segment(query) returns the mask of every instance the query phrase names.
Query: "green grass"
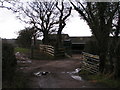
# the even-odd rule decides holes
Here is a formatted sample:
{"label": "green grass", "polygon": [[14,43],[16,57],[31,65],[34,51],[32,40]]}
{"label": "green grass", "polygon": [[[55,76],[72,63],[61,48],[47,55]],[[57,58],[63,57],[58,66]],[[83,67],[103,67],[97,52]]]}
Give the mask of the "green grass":
{"label": "green grass", "polygon": [[108,77],[110,76],[108,75],[103,75],[99,74],[97,75],[93,75],[89,76],[89,79],[94,80],[96,80],[98,84],[99,83],[100,83],[107,86],[111,88],[119,88],[120,90],[120,80],[116,80]]}
{"label": "green grass", "polygon": [[89,81],[92,81],[98,84],[112,88],[118,88],[120,90],[120,79],[116,80],[109,77],[109,73],[108,75],[106,74],[107,75],[103,74],[92,74],[87,71],[82,70],[79,74],[81,76],[85,79]]}
{"label": "green grass", "polygon": [[24,48],[16,47],[15,50],[15,54],[16,52],[25,53],[30,53],[30,49],[26,48]]}

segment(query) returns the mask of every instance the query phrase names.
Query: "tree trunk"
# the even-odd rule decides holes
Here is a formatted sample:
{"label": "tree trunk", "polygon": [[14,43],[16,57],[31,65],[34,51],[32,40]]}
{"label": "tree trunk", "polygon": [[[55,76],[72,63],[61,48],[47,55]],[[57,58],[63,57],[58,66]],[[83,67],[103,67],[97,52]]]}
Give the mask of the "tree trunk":
{"label": "tree trunk", "polygon": [[58,47],[62,47],[62,37],[60,29],[57,34],[57,41]]}
{"label": "tree trunk", "polygon": [[64,53],[63,48],[64,50],[63,46],[62,37],[61,31],[62,33],[62,29],[60,28],[57,33],[57,41],[55,49],[56,53],[56,56],[59,57],[64,57]]}
{"label": "tree trunk", "polygon": [[46,30],[43,34],[43,41],[42,39],[43,44],[48,44],[48,32]]}
{"label": "tree trunk", "polygon": [[105,52],[101,52],[100,55],[100,62],[99,67],[100,65],[99,70],[102,74],[103,73],[105,66],[106,56]]}
{"label": "tree trunk", "polygon": [[106,64],[106,57],[108,53],[108,43],[109,35],[107,38],[107,35],[102,34],[105,36],[101,37],[101,38],[99,42],[99,47],[100,55],[99,53],[100,58],[100,62],[99,66],[100,64],[99,71],[102,73],[104,73],[105,68]]}

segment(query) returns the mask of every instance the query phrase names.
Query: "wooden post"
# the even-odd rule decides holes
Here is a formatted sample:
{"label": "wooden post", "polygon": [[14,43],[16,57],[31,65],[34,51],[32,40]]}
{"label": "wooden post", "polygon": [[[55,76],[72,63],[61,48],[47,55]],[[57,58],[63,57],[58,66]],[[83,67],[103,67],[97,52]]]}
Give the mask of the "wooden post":
{"label": "wooden post", "polygon": [[33,59],[34,55],[34,49],[33,51],[34,47],[34,37],[30,38],[32,39],[31,48],[31,59]]}

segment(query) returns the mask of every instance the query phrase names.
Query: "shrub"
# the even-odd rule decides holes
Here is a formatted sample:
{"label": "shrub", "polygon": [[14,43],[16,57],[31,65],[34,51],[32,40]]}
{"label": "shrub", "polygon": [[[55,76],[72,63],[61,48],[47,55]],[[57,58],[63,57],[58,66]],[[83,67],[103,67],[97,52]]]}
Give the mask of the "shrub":
{"label": "shrub", "polygon": [[14,48],[11,44],[3,43],[2,46],[2,72],[3,80],[7,80],[8,81],[12,80],[12,79],[14,75],[15,69],[17,62],[15,61],[17,61],[14,54]]}

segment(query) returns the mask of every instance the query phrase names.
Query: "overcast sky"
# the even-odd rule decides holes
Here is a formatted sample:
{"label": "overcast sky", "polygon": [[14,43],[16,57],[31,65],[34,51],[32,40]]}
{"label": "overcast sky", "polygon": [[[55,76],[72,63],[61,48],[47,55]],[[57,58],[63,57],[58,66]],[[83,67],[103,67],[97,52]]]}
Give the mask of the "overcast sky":
{"label": "overcast sky", "polygon": [[[9,39],[14,38],[16,38],[18,36],[17,33],[18,31],[23,29],[27,26],[25,24],[20,21],[21,20],[16,19],[15,15],[10,11],[6,9],[1,9],[0,7],[0,37],[3,38]],[[75,10],[74,12],[73,10],[72,14],[72,18],[71,16],[68,22],[67,20],[67,25],[65,27],[63,31],[63,33],[68,34],[70,35],[68,36],[91,36],[91,34],[90,30],[88,26],[84,21],[85,20],[80,19],[80,18]]]}

